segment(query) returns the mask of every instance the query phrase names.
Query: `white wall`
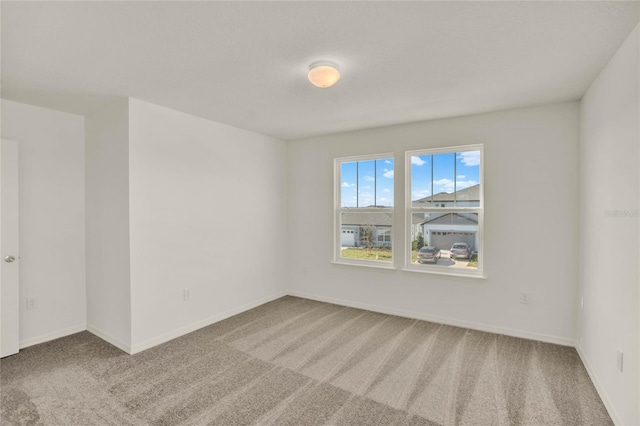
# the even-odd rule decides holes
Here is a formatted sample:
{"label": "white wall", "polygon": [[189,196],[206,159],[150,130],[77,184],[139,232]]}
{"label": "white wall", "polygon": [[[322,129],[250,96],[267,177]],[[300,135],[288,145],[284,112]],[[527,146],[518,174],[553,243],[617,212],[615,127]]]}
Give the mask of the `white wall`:
{"label": "white wall", "polygon": [[87,264],[87,326],[88,330],[126,351],[131,352],[131,309],[129,227],[129,107],[128,100],[124,99],[103,108],[86,118],[86,232]]}
{"label": "white wall", "polygon": [[[638,26],[594,82],[582,100],[581,113],[580,170],[580,244],[581,252],[580,273],[581,295],[584,299],[584,307],[579,313],[579,350],[614,419],[619,424],[636,425],[640,423],[639,315],[640,218],[636,215],[640,206],[640,175],[638,171],[640,155],[639,41],[640,31]],[[622,217],[607,217],[606,210],[631,211],[635,215]],[[617,349],[624,351],[624,366],[622,374],[616,367]]]}
{"label": "white wall", "polygon": [[[289,146],[289,251],[292,289],[294,294],[443,322],[567,344],[574,344],[578,259],[577,250],[578,154],[579,103],[574,102],[547,106],[379,128],[291,142]],[[485,144],[485,236],[484,248],[486,279],[454,278],[404,271],[383,272],[367,268],[331,264],[333,236],[333,158],[394,151],[395,160],[395,204],[404,207],[404,152],[408,150],[474,144]],[[404,243],[403,208],[395,218],[394,243],[401,248]],[[531,302],[527,305],[519,304],[521,290],[531,293]],[[396,266],[401,267],[403,259],[396,259]]]}
{"label": "white wall", "polygon": [[[85,329],[85,251],[84,228],[84,117],[9,101],[2,99],[2,138],[17,140],[19,144],[20,274],[20,348],[80,331]],[[26,297],[37,297],[38,307],[32,310],[26,310]]]}
{"label": "white wall", "polygon": [[[133,351],[141,350],[284,294],[286,287],[286,142],[214,122],[137,100],[130,99],[130,200]],[[183,301],[184,288],[190,289],[192,299]]]}

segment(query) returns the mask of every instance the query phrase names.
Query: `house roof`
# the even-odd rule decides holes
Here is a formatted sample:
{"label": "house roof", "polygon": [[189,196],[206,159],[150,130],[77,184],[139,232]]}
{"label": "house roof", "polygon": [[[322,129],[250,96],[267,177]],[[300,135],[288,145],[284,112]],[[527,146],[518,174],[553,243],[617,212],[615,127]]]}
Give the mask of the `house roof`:
{"label": "house roof", "polygon": [[385,213],[347,212],[342,214],[342,225],[363,226],[392,226],[393,221],[390,213]]}
{"label": "house roof", "polygon": [[417,224],[421,224],[425,222],[425,218],[423,217],[421,217],[415,214],[413,214],[412,217],[412,223],[413,225]]}
{"label": "house roof", "polygon": [[[452,193],[441,192],[433,195],[433,201],[452,202],[455,200],[460,201],[479,201],[480,197],[480,183],[460,190],[456,192]],[[413,203],[428,203],[432,201],[432,197],[430,196],[413,201]]]}
{"label": "house roof", "polygon": [[431,218],[423,222],[423,224],[436,225],[478,225],[478,219],[477,214],[469,213],[446,213],[435,217]]}

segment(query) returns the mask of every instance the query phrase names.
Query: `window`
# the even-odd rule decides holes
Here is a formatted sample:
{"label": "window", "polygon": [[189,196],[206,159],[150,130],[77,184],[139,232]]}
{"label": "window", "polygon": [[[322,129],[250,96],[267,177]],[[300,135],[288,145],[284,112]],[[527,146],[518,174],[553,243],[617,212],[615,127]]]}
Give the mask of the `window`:
{"label": "window", "polygon": [[[482,175],[482,159],[483,149],[481,145],[438,149],[411,151],[406,153],[406,204],[407,236],[406,265],[407,269],[446,273],[477,275],[482,274],[483,198]],[[418,251],[424,246],[434,246],[440,249],[441,257],[435,262],[431,261],[427,262],[418,257]]]}
{"label": "window", "polygon": [[336,262],[356,264],[373,265],[392,267],[393,255],[393,230],[394,190],[394,160],[392,154],[381,154],[383,155],[342,158],[335,160],[335,251],[334,258]]}
{"label": "window", "polygon": [[[483,145],[472,145],[439,149],[429,149],[406,152],[405,209],[406,246],[403,250],[405,269],[415,271],[474,276],[483,276],[483,192],[482,177]],[[336,159],[334,164],[335,184],[335,196],[334,261],[342,263],[392,268],[394,263],[394,225],[394,161],[392,153]],[[439,253],[434,256],[418,256],[422,247],[436,247],[422,252]]]}
{"label": "window", "polygon": [[386,227],[378,227],[377,237],[378,239],[378,243],[382,243],[389,242],[390,244],[391,238],[391,229]]}

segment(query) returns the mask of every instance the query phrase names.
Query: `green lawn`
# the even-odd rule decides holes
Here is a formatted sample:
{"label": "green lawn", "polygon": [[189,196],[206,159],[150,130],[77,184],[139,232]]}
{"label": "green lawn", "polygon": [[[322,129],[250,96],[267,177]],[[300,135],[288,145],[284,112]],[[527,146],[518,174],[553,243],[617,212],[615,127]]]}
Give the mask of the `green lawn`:
{"label": "green lawn", "polygon": [[[341,251],[343,258],[351,258],[369,260],[376,260],[386,262],[392,262],[392,253],[390,249],[378,248],[371,249],[369,250],[365,248],[348,248]],[[478,268],[477,256],[472,256],[466,267]],[[411,259],[412,263],[417,263],[417,251],[412,251]]]}
{"label": "green lawn", "polygon": [[369,260],[375,260],[387,262],[392,262],[392,253],[390,249],[379,248],[375,249],[357,248],[348,248],[341,251],[342,258],[351,258]]}

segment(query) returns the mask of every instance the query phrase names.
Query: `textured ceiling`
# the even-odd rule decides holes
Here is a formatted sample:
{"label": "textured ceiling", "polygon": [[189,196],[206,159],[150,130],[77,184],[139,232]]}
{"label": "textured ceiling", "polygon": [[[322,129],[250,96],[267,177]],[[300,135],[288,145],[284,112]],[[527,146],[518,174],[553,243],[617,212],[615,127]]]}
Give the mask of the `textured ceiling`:
{"label": "textured ceiling", "polygon": [[[2,2],[2,98],[86,115],[118,97],[130,96],[205,118],[288,140],[354,129],[569,100],[578,100],[640,19],[639,2],[145,2]],[[326,59],[340,64],[344,78],[331,89],[316,89],[305,80],[309,63]]]}

